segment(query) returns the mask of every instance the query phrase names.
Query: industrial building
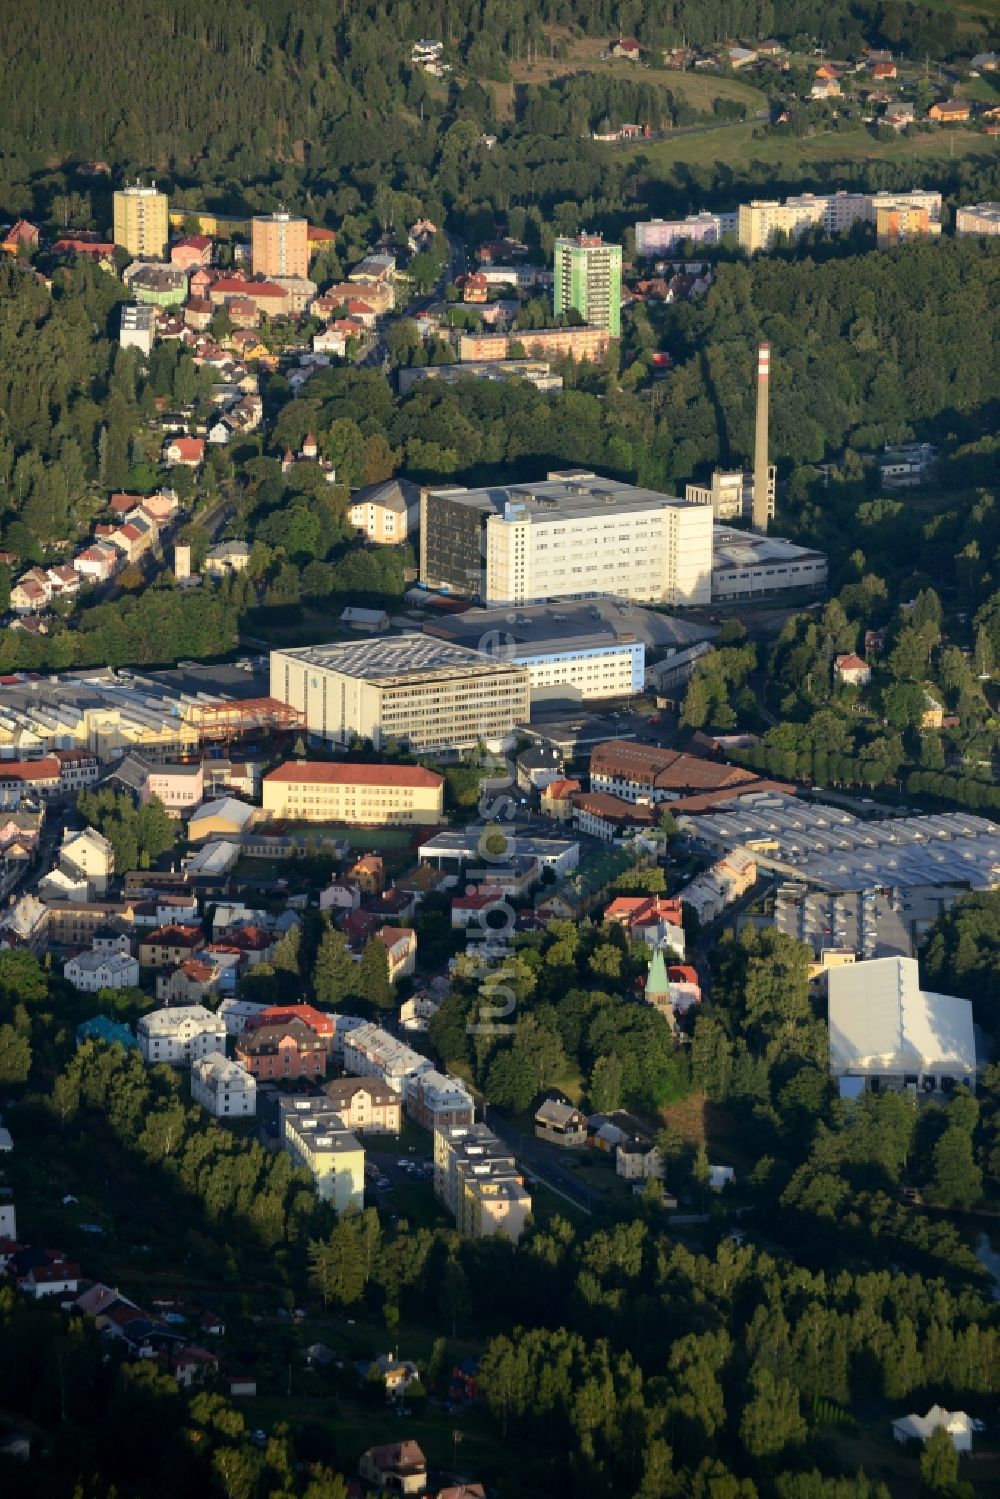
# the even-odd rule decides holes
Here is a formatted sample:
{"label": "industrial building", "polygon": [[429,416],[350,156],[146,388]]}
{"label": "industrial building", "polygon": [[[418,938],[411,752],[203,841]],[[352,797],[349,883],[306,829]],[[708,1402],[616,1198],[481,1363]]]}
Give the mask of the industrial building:
{"label": "industrial building", "polygon": [[947,1092],[963,1084],[974,1090],[976,1077],[976,1050],[971,1001],[925,991],[921,987],[916,958],[887,957],[830,969],[827,977],[831,1075],[838,1079],[842,1096],[853,1096],[865,1089],[901,1091]]}
{"label": "industrial building", "polygon": [[430,489],[422,494],[420,572],[423,583],[481,599],[485,603],[518,605],[597,593],[656,603],[690,605],[711,603],[712,515],[708,508],[583,471],[550,472],[544,480],[516,487]]}
{"label": "industrial building", "polygon": [[472,747],[481,742],[502,746],[516,724],[530,715],[530,678],[527,666],[496,660],[478,652],[413,634],[403,636],[271,652],[270,663],[272,696],[299,713],[306,731],[327,743],[350,743],[354,738],[369,739],[377,750],[389,743],[405,744],[415,751],[444,751]]}
{"label": "industrial building", "polygon": [[787,539],[732,529],[720,525],[714,527],[711,584],[712,602],[723,603],[750,599],[797,589],[820,590],[826,587],[828,575],[827,557],[819,551],[799,546]]}
{"label": "industrial building", "polygon": [[722,852],[742,845],[752,851],[762,868],[828,891],[855,891],[878,887],[888,889],[955,885],[970,889],[990,889],[1000,884],[1000,826],[968,812],[864,820],[841,808],[773,792],[744,796],[737,803],[710,814],[682,814],[682,825],[689,835],[710,850]]}
{"label": "industrial building", "polygon": [[642,691],[646,678],[647,655],[668,660],[710,640],[717,634],[717,627],[692,623],[613,598],[597,596],[585,600],[564,600],[558,605],[525,605],[513,610],[478,608],[437,619],[423,626],[426,634],[528,666],[533,699],[569,695],[582,700],[628,696]]}
{"label": "industrial building", "polygon": [[0,689],[0,752],[25,758],[47,755],[57,750],[86,750],[108,764],[136,748],[151,760],[175,760],[207,744],[226,742],[243,734],[296,727],[300,717],[294,710],[270,698],[261,675],[240,665],[200,666],[190,663],[162,671],[94,669],[43,677],[6,678]]}
{"label": "industrial building", "polygon": [[[751,521],[753,516],[754,474],[743,470],[725,471],[716,469],[712,471],[708,485],[690,483],[685,486],[685,500],[689,503],[711,505],[714,520],[723,523],[738,520]],[[776,493],[776,466],[770,463],[767,467],[767,511],[769,521],[774,517]]]}

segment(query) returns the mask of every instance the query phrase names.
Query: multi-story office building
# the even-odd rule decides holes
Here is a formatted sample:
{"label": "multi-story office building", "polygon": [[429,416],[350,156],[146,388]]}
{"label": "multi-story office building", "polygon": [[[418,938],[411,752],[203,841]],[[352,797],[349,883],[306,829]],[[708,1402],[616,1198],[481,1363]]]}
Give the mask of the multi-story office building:
{"label": "multi-story office building", "polygon": [[354,764],[350,763],[288,761],[263,778],[263,808],[272,818],[367,825],[434,824],[443,820],[444,777],[420,766]]}
{"label": "multi-story office building", "polygon": [[[685,488],[685,500],[689,503],[711,506],[714,520],[722,522],[743,519],[749,522],[753,517],[754,475],[750,472],[713,470],[709,485],[688,484]],[[776,466],[770,464],[768,471],[767,517],[769,521],[774,518],[776,490]]]}
{"label": "multi-story office building", "polygon": [[678,220],[655,219],[636,224],[636,254],[640,257],[651,257],[668,253],[685,241],[703,245],[719,244],[726,235],[736,235],[738,228],[738,215],[736,211],[717,213],[703,211]]}
{"label": "multi-story office building", "polygon": [[306,731],[328,742],[348,743],[354,736],[370,739],[377,749],[394,741],[421,752],[469,748],[480,742],[503,743],[516,723],[527,721],[530,713],[530,679],[527,667],[416,635],[271,652],[271,696],[300,710]]}
{"label": "multi-story office building", "polygon": [[309,260],[308,225],[307,220],[282,211],[264,216],[254,216],[251,220],[251,265],[253,274],[268,277],[293,277],[307,279]]}
{"label": "multi-story office building", "polygon": [[364,1205],[364,1147],[345,1126],[340,1115],[327,1098],[282,1095],[279,1099],[279,1139],[282,1147],[295,1163],[311,1172],[319,1199],[331,1203],[338,1214],[350,1208],[361,1210]]}
{"label": "multi-story office building", "polygon": [[955,231],[957,235],[976,235],[993,237],[1000,236],[1000,202],[986,202],[976,205],[967,205],[957,209],[955,219]]}
{"label": "multi-story office building", "polygon": [[512,1154],[485,1124],[479,1123],[466,1128],[437,1129],[434,1134],[435,1194],[454,1217],[457,1229],[462,1236],[476,1238],[487,1237],[502,1231],[514,1242],[518,1241],[531,1210],[531,1201]]}
{"label": "multi-story office building", "polygon": [[252,1117],[256,1111],[256,1080],[243,1066],[219,1053],[214,1053],[193,1062],[191,1072],[191,1095],[193,1102],[198,1103],[217,1118]]}
{"label": "multi-story office building", "polygon": [[581,471],[549,474],[546,479],[517,488],[429,490],[421,499],[421,576],[424,583],[477,597],[487,604],[520,604],[599,593],[648,602],[689,605],[711,602],[712,514],[707,507]]}
{"label": "multi-story office building", "polygon": [[553,296],[556,316],[575,308],[586,323],[607,329],[613,337],[620,337],[622,246],[603,243],[601,235],[580,235],[574,239],[556,239],[554,249]]}
{"label": "multi-story office building", "polygon": [[137,182],[115,192],[113,200],[113,243],[123,248],[134,258],[161,260],[165,254],[169,235],[167,195],[156,190],[155,183],[147,186]]}

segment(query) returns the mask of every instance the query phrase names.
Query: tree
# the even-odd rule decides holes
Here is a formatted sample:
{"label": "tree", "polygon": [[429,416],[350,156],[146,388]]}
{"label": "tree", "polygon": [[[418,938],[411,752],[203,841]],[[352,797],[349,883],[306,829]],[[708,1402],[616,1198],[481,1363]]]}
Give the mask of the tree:
{"label": "tree", "polygon": [[806,1424],[801,1414],[799,1392],[790,1379],[777,1378],[768,1367],[759,1366],[754,1369],[750,1384],[752,1395],[742,1411],[739,1429],[740,1439],[750,1456],[761,1458],[775,1455],[791,1445],[799,1445],[806,1437]]}
{"label": "tree", "polygon": [[357,973],[357,993],[377,1008],[385,1010],[393,1006],[395,997],[389,969],[389,958],[386,948],[377,935],[372,935],[365,944]]}
{"label": "tree", "polygon": [[618,1109],[621,1105],[623,1070],[621,1062],[615,1053],[597,1057],[592,1070],[588,1090],[591,1107],[597,1112],[604,1113]]}
{"label": "tree", "polygon": [[360,978],[357,967],[350,953],[344,934],[327,921],[318,947],[313,972],[313,987],[317,1002],[332,1006],[338,1005],[352,992]]}
{"label": "tree", "polygon": [[22,1083],[27,1080],[30,1071],[32,1056],[31,1046],[27,1037],[21,1034],[11,1024],[0,1025],[0,1085]]}
{"label": "tree", "polygon": [[929,1189],[934,1201],[943,1205],[962,1208],[969,1208],[982,1197],[982,1172],[974,1158],[971,1134],[958,1124],[949,1124],[935,1144],[932,1156],[932,1176]]}
{"label": "tree", "polygon": [[442,1315],[446,1317],[451,1329],[452,1339],[457,1337],[459,1324],[464,1322],[472,1308],[467,1278],[460,1262],[455,1255],[450,1255],[446,1262],[441,1275],[439,1295],[439,1305]]}
{"label": "tree", "polygon": [[932,1495],[946,1495],[951,1493],[958,1480],[959,1464],[959,1455],[945,1426],[937,1426],[925,1441],[920,1458],[920,1472],[922,1485]]}
{"label": "tree", "polygon": [[590,970],[596,977],[604,979],[620,979],[621,972],[622,952],[618,947],[610,943],[604,943],[597,946],[588,959],[588,966]]}

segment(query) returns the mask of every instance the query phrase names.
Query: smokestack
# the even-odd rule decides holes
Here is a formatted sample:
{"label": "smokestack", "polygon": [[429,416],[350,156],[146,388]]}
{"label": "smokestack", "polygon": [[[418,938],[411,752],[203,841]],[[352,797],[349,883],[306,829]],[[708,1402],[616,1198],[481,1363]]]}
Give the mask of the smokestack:
{"label": "smokestack", "polygon": [[769,385],[770,343],[763,342],[758,346],[757,389],[752,517],[753,530],[762,534],[767,534],[769,510]]}

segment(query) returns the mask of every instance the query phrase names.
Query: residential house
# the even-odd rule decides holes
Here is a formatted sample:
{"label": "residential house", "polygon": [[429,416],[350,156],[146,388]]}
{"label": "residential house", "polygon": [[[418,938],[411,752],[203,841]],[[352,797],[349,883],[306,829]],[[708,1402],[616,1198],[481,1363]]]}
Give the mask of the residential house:
{"label": "residential house", "polygon": [[639,41],[633,37],[620,36],[610,46],[609,50],[612,57],[618,59],[623,59],[633,62],[639,62],[641,55],[641,49]]}
{"label": "residential house", "polygon": [[78,1047],[88,1041],[95,1041],[105,1045],[121,1045],[126,1051],[138,1048],[138,1043],[130,1028],[125,1024],[113,1021],[104,1015],[96,1015],[78,1025],[76,1029],[76,1039]]}
{"label": "residential house", "polygon": [[356,1365],[363,1380],[380,1379],[385,1385],[386,1399],[390,1401],[401,1399],[410,1386],[419,1382],[419,1372],[416,1364],[410,1361],[397,1359],[394,1353],[378,1354],[372,1361],[361,1361]]}
{"label": "residential house", "polygon": [[188,957],[193,956],[195,952],[204,942],[204,934],[200,926],[171,923],[155,929],[140,938],[139,953],[139,964],[145,968],[160,968],[178,964]]}
{"label": "residential house", "polygon": [[871,670],[865,661],[852,652],[836,656],[834,663],[834,673],[838,682],[856,686],[865,686],[869,684],[871,679]]}
{"label": "residential house", "polygon": [[80,790],[89,788],[97,784],[100,774],[100,762],[98,756],[86,750],[56,750],[54,754],[60,765],[60,790],[63,795],[74,799]]}
{"label": "residential house", "polygon": [[415,1441],[410,1440],[370,1448],[362,1454],[359,1464],[359,1472],[362,1482],[372,1487],[376,1492],[403,1495],[420,1495],[425,1491],[427,1483],[427,1462],[421,1449]]}
{"label": "residential house", "polygon": [[114,850],[110,841],[95,829],[90,827],[78,832],[66,831],[58,853],[59,866],[69,874],[80,876],[86,883],[90,891],[99,894],[106,892],[114,872]]}
{"label": "residential house", "polygon": [[99,583],[107,581],[115,574],[121,564],[121,553],[114,547],[103,541],[97,541],[82,549],[73,559],[72,566],[87,583]]}
{"label": "residential house", "polygon": [[191,468],[198,468],[204,460],[205,443],[203,439],[183,436],[169,439],[163,449],[163,462],[170,467],[179,465]]}
{"label": "residential house", "polygon": [[467,930],[470,926],[488,929],[489,924],[487,919],[490,912],[503,909],[507,903],[505,893],[498,885],[482,885],[463,895],[454,896],[451,903],[451,925],[453,930]]}
{"label": "residential house", "polygon": [[343,1065],[345,1072],[355,1076],[375,1077],[387,1083],[405,1096],[404,1085],[408,1077],[433,1070],[433,1065],[429,1059],[397,1040],[382,1028],[369,1023],[363,1023],[350,1029],[343,1037]]}
{"label": "residential house", "polygon": [[327,1069],[329,1054],[326,1043],[300,1019],[292,1018],[282,1023],[255,1024],[253,1028],[245,1028],[237,1040],[235,1054],[241,1065],[256,1078],[266,1080],[325,1076]]}
{"label": "residential house", "polygon": [[82,953],[68,960],[63,969],[64,978],[78,991],[94,993],[104,989],[118,990],[127,987],[136,987],[139,982],[139,963],[132,956],[117,951],[104,954],[91,951]]}
{"label": "residential house", "polygon": [[217,992],[222,971],[220,964],[203,957],[192,956],[183,959],[177,964],[158,969],[156,976],[156,997],[163,1003],[173,1005],[189,1005],[202,1003]]}
{"label": "residential house", "polygon": [[347,518],[368,540],[377,544],[395,544],[404,542],[416,532],[419,524],[420,494],[418,486],[407,480],[391,479],[352,491]]}
{"label": "residential house", "polygon": [[224,1021],[203,1006],[197,1004],[156,1010],[140,1017],[137,1026],[138,1042],[144,1058],[149,1063],[188,1064],[213,1052],[225,1053],[227,1033]]}
{"label": "residential house", "polygon": [[259,1016],[269,1008],[267,1005],[234,997],[227,997],[220,1003],[217,1014],[224,1022],[228,1035],[235,1037],[241,1034],[248,1022]]}
{"label": "residential house", "polygon": [[931,106],[928,112],[928,118],[941,123],[960,123],[968,120],[971,113],[971,106],[968,101],[961,99],[953,99],[938,102]]}
{"label": "residential house", "polygon": [[31,760],[0,762],[0,807],[16,809],[22,801],[30,798],[47,802],[58,796],[61,790],[61,765],[54,755]]}
{"label": "residential house", "polygon": [[367,854],[356,860],[347,872],[347,878],[357,883],[364,895],[373,895],[383,891],[385,884],[385,875],[384,862],[380,854]]}
{"label": "residential house", "polygon": [[757,878],[757,864],[752,854],[741,848],[734,848],[681,890],[680,899],[692,908],[703,926],[715,920],[731,904],[752,888]]}
{"label": "residential house", "polygon": [[534,1114],[535,1134],[538,1139],[567,1148],[581,1148],[587,1145],[587,1118],[581,1111],[564,1101],[556,1098],[547,1098]]}
{"label": "residential house", "polygon": [[387,953],[389,978],[394,984],[402,978],[411,976],[415,971],[417,947],[417,935],[413,929],[385,925],[376,934],[376,940],[382,944]]}
{"label": "residential house", "polygon": [[0,249],[5,253],[15,255],[22,253],[30,253],[38,248],[40,240],[40,233],[39,228],[23,218],[18,220],[6,231],[0,244]]}
{"label": "residential house", "polygon": [[170,247],[170,259],[172,264],[184,270],[194,271],[199,268],[206,267],[211,263],[213,240],[207,235],[193,234],[181,238]]}
{"label": "residential house", "polygon": [[603,914],[604,922],[623,926],[632,941],[641,941],[652,947],[667,945],[683,958],[685,947],[681,900],[660,896],[645,897],[616,897],[606,908]]}
{"label": "residential house", "polygon": [[78,1291],[81,1272],[79,1265],[60,1257],[32,1266],[18,1280],[18,1289],[37,1300],[53,1295],[62,1297],[75,1296]]}
{"label": "residential house", "polygon": [[542,789],[540,799],[540,809],[542,814],[560,822],[570,822],[573,811],[573,797],[582,790],[580,781],[570,778],[561,777],[552,781]]}
{"label": "residential house", "polygon": [[256,1078],[241,1063],[228,1059],[222,1052],[214,1052],[191,1062],[191,1101],[199,1104],[215,1117],[224,1118],[254,1116],[256,1109]]}
{"label": "residential house", "polygon": [[332,1106],[340,1116],[346,1128],[358,1133],[399,1134],[402,1122],[402,1100],[400,1094],[386,1083],[360,1078],[343,1078],[325,1083],[324,1091]]}
{"label": "residential house", "polygon": [[661,1152],[654,1143],[640,1136],[618,1143],[615,1152],[615,1167],[617,1175],[628,1181],[645,1181],[651,1178],[662,1181],[664,1176],[664,1167]]}
{"label": "residential house", "polygon": [[406,1114],[416,1123],[432,1133],[439,1129],[471,1128],[476,1114],[474,1100],[460,1081],[429,1067],[405,1077],[403,1086]]}
{"label": "residential house", "polygon": [[229,574],[243,572],[249,564],[250,548],[245,541],[231,540],[219,544],[208,552],[202,565],[202,571],[204,575],[221,578]]}
{"label": "residential house", "polygon": [[328,1052],[333,1053],[338,1019],[344,1018],[330,1012],[322,1011],[308,1004],[265,1006],[258,1016],[249,1016],[245,1027],[251,1031],[262,1025],[282,1025],[294,1019],[304,1024],[321,1039]]}

